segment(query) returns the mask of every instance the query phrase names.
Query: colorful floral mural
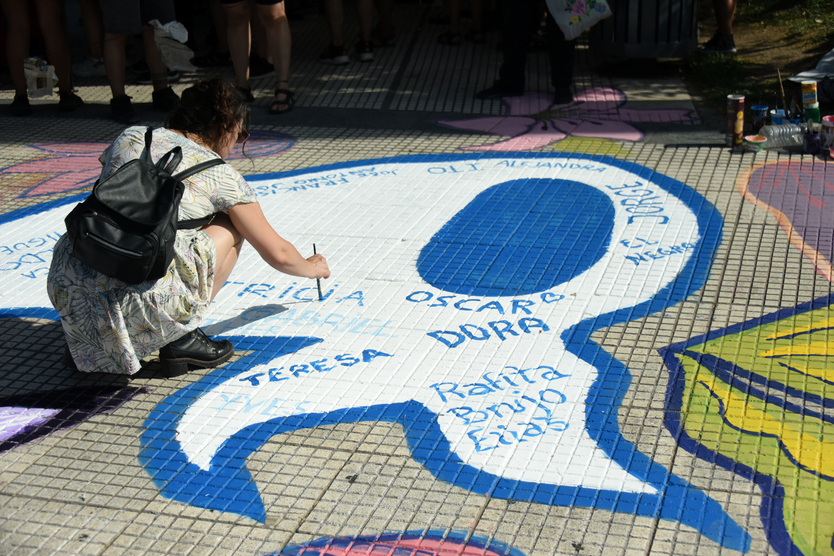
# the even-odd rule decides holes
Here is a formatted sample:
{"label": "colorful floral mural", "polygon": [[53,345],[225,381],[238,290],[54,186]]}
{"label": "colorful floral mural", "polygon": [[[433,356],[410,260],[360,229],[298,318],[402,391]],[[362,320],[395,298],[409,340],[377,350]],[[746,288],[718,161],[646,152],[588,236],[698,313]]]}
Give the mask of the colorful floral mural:
{"label": "colorful floral mural", "polygon": [[545,147],[571,137],[607,139],[619,141],[640,141],[645,135],[632,123],[659,122],[693,122],[693,112],[683,109],[665,109],[651,110],[622,108],[627,99],[625,93],[616,89],[599,87],[579,92],[571,104],[555,105],[552,101],[552,95],[542,92],[531,92],[519,97],[507,97],[503,99],[507,116],[484,117],[462,120],[437,120],[438,124],[449,128],[486,133],[510,138],[495,143],[478,146],[463,147],[462,150],[506,151],[525,151]]}
{"label": "colorful floral mural", "polygon": [[[0,180],[4,179],[26,184],[27,188],[18,194],[18,198],[34,197],[72,191],[93,185],[101,171],[100,155],[109,144],[103,143],[78,142],[80,143],[55,143],[30,145],[29,147],[44,154],[39,158],[0,169]],[[277,132],[254,131],[246,144],[245,153],[241,151],[241,146],[236,146],[228,160],[239,160],[245,158],[258,158],[282,154],[288,151],[295,145],[296,139],[292,136]]]}
{"label": "colorful floral mural", "polygon": [[781,311],[677,344],[660,350],[671,373],[665,425],[684,449],[753,481],[762,491],[761,518],[772,546],[781,554],[834,555],[834,415],[834,373],[831,362],[834,351],[834,295],[792,309]]}

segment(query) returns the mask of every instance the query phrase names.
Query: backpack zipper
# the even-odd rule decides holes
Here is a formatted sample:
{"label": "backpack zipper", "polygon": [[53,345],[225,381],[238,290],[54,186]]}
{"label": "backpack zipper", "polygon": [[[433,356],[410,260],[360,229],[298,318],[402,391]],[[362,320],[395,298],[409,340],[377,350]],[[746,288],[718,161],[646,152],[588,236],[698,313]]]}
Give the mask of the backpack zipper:
{"label": "backpack zipper", "polygon": [[133,258],[141,258],[142,254],[141,253],[123,248],[89,232],[84,232],[84,238],[89,239],[107,249]]}

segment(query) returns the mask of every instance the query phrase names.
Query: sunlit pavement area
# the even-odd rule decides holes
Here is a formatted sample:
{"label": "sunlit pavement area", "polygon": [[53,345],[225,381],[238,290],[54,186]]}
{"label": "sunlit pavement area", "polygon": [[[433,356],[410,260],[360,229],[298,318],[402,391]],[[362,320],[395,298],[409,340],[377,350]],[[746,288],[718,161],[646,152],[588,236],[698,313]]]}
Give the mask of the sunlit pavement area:
{"label": "sunlit pavement area", "polygon": [[[612,75],[581,39],[571,106],[552,106],[545,53],[530,54],[528,93],[516,99],[477,101],[472,93],[492,84],[500,61],[498,33],[488,33],[486,45],[440,46],[436,36],[446,29],[427,20],[438,9],[422,4],[394,4],[398,40],[370,62],[328,67],[316,59],[326,43],[325,19],[314,11],[292,22],[294,112],[279,117],[266,114],[275,78],[254,78],[253,139],[229,161],[248,178],[273,226],[304,253],[327,255],[334,276],[320,285],[274,272],[249,247],[211,310],[207,333],[235,341],[238,355],[222,368],[164,379],[153,359],[134,377],[79,373],[62,367],[63,335],[44,289],[52,247],[64,230],[63,217],[88,191],[100,171],[98,156],[122,129],[108,117],[109,90],[103,77],[76,80],[85,107],[69,115],[57,112],[57,97],[33,100],[34,116],[14,119],[0,106],[0,463],[0,554],[397,554],[536,555],[831,554],[834,529],[834,377],[827,359],[830,345],[834,174],[823,158],[784,151],[740,152],[725,148],[723,131],[706,123],[678,78]],[[161,125],[165,115],[151,110],[149,85],[127,86],[145,125]],[[211,71],[202,69],[173,85],[177,93]],[[357,34],[356,14],[348,9],[348,38]],[[6,80],[0,101],[7,106],[13,94]]]}

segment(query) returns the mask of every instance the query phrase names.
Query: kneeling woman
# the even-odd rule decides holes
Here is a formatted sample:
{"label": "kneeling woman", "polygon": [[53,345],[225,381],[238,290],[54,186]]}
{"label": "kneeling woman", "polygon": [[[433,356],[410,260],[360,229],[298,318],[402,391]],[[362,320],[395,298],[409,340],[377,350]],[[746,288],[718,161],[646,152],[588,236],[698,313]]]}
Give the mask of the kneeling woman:
{"label": "kneeling woman", "polygon": [[[209,305],[228,278],[238,258],[244,240],[252,244],[264,261],[275,269],[294,276],[310,278],[327,278],[331,275],[325,258],[319,254],[306,259],[288,242],[279,236],[267,221],[252,189],[238,172],[227,164],[215,166],[184,180],[186,186],[179,212],[180,221],[216,215],[210,224],[201,229],[177,231],[174,260],[163,278],[133,286],[101,274],[75,259],[65,234],[56,244],[48,279],[48,294],[61,319],[71,361],[64,361],[82,371],[130,374],[140,371],[140,360],[158,349],[164,372],[170,375],[181,374],[190,366],[210,368],[229,360],[235,349],[229,341],[212,341],[199,329]],[[245,97],[230,82],[217,78],[199,82],[183,92],[180,105],[168,118],[165,128],[154,130],[150,152],[153,163],[176,146],[182,147],[183,158],[178,169],[185,169],[212,158],[226,158],[236,143],[247,139],[248,106]],[[131,127],[124,131],[102,155],[102,180],[142,153],[146,127]]]}

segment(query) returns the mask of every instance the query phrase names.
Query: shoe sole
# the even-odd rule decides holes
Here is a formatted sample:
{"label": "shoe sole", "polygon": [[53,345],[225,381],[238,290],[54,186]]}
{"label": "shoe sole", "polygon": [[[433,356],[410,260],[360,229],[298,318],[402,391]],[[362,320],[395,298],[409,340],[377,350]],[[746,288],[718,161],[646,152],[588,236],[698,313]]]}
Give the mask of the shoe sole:
{"label": "shoe sole", "polygon": [[213,361],[206,361],[190,358],[186,358],[164,359],[160,358],[161,368],[164,374],[169,377],[175,377],[187,373],[190,365],[195,368],[213,368],[229,360],[234,355],[235,351],[231,350],[230,352]]}

